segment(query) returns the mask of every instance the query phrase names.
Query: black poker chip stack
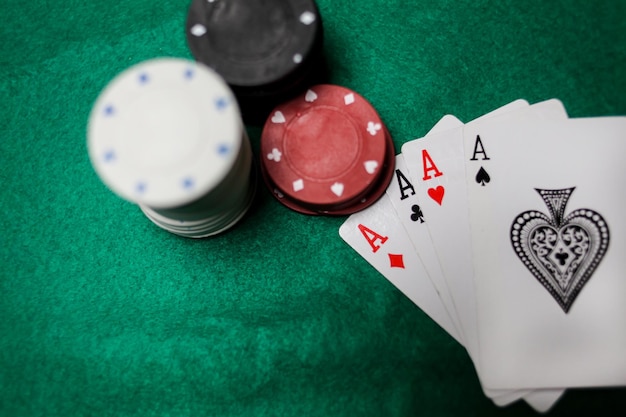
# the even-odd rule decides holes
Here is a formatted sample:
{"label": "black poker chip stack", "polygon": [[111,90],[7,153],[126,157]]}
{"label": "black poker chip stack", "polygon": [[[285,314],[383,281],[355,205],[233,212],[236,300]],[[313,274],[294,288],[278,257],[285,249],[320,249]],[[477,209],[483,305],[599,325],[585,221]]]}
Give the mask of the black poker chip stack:
{"label": "black poker chip stack", "polygon": [[323,51],[323,25],[317,6],[313,0],[193,0],[189,9],[186,24],[186,36],[189,47],[196,60],[212,68],[224,78],[237,98],[244,122],[253,125],[262,125],[276,106],[300,94],[309,86],[325,82],[328,76]]}

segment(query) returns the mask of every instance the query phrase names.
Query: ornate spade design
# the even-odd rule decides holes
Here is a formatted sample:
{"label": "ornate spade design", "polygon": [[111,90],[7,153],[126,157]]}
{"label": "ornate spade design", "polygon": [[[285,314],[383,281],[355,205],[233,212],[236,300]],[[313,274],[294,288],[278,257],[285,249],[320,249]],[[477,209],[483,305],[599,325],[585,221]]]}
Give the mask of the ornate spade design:
{"label": "ornate spade design", "polygon": [[567,314],[582,289],[589,280],[608,249],[610,235],[607,223],[600,214],[590,209],[576,209],[565,217],[565,210],[568,200],[576,187],[557,190],[548,190],[536,189],[548,208],[550,215],[534,210],[525,211],[515,218],[510,229],[510,239],[515,252],[524,265],[552,296]]}

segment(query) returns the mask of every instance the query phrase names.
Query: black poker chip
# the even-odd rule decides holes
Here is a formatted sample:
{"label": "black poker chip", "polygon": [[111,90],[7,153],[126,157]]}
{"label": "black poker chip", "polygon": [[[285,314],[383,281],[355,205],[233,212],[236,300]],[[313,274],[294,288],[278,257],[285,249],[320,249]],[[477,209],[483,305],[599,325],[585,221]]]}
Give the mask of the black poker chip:
{"label": "black poker chip", "polygon": [[271,110],[277,105],[301,93],[306,87],[323,82],[326,77],[326,67],[323,55],[323,25],[316,3],[312,0],[193,0],[189,9],[186,25],[186,37],[191,52],[195,59],[212,68],[222,76],[236,95],[245,121],[254,124],[262,124]]}

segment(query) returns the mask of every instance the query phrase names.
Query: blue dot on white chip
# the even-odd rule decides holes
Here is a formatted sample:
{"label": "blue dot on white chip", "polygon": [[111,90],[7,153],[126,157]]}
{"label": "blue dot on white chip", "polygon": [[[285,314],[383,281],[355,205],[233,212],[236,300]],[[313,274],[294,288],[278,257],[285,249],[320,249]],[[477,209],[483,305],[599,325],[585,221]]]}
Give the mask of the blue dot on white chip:
{"label": "blue dot on white chip", "polygon": [[139,76],[138,80],[141,85],[148,83],[149,79],[149,77],[147,73],[141,73]]}
{"label": "blue dot on white chip", "polygon": [[194,73],[193,69],[189,68],[187,69],[186,69],[184,73],[184,77],[187,79],[192,79],[194,77]]}
{"label": "blue dot on white chip", "polygon": [[214,103],[217,110],[220,111],[224,109],[229,105],[228,100],[224,97],[220,97],[216,99],[215,99]]}
{"label": "blue dot on white chip", "polygon": [[107,116],[112,116],[115,112],[115,108],[111,105],[106,105],[104,109],[104,115]]}
{"label": "blue dot on white chip", "polygon": [[116,155],[115,150],[111,149],[106,151],[105,152],[103,156],[103,160],[108,163],[112,162],[116,159]]}
{"label": "blue dot on white chip", "polygon": [[136,184],[135,189],[138,194],[144,194],[147,188],[147,184],[145,182],[141,182],[141,181]]}
{"label": "blue dot on white chip", "polygon": [[218,155],[222,156],[226,156],[230,153],[231,149],[229,145],[225,144],[219,144],[217,148],[217,151]]}
{"label": "blue dot on white chip", "polygon": [[195,183],[194,182],[193,178],[187,177],[188,178],[184,178],[182,182],[182,185],[184,189],[189,190],[193,188]]}

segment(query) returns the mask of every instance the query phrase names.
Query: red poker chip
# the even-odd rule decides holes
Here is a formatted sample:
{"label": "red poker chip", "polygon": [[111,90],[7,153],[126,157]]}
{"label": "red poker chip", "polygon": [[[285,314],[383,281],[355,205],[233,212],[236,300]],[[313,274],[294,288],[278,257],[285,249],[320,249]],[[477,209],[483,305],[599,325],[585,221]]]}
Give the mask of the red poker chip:
{"label": "red poker chip", "polygon": [[395,152],[392,138],[384,125],[383,127],[386,138],[386,156],[381,174],[377,182],[375,182],[368,192],[350,205],[338,207],[328,210],[303,205],[299,202],[282,193],[271,180],[264,169],[263,164],[261,167],[261,174],[267,186],[271,191],[273,196],[283,205],[292,210],[303,214],[312,215],[323,215],[336,216],[349,215],[364,209],[375,203],[385,192],[393,176],[395,165]]}
{"label": "red poker chip", "polygon": [[346,88],[332,85],[317,85],[293,100],[277,107],[269,116],[264,126],[261,138],[261,165],[265,174],[278,192],[300,206],[310,208],[315,212],[331,212],[341,207],[348,207],[360,200],[378,183],[387,157],[387,136],[383,124],[374,108],[360,95]]}

